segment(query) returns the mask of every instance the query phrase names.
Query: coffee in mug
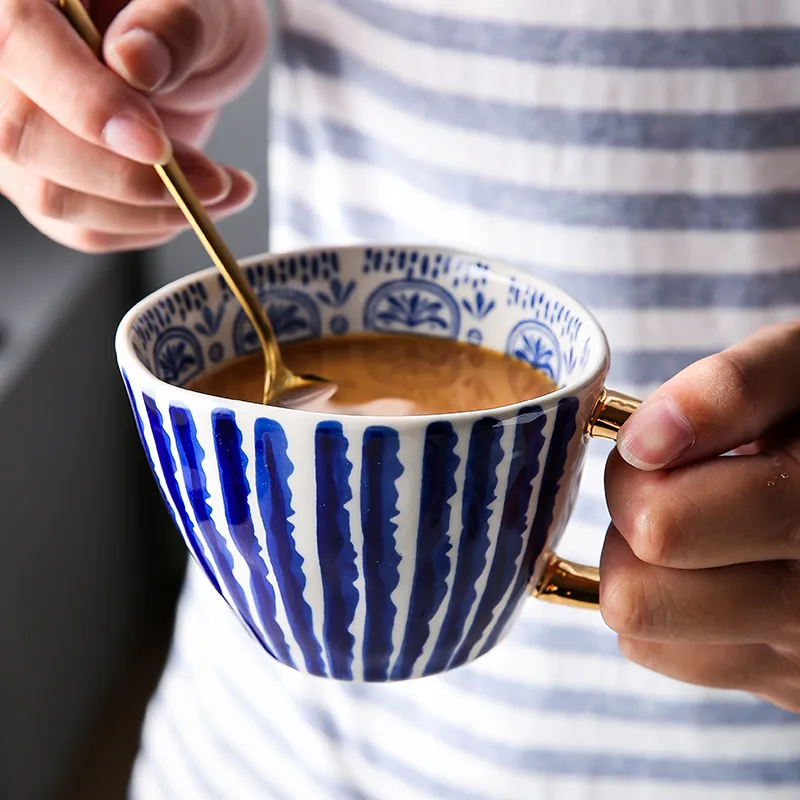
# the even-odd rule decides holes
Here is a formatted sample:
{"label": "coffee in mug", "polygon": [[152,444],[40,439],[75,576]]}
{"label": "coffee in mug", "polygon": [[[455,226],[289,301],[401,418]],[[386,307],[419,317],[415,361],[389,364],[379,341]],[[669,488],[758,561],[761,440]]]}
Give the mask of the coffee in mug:
{"label": "coffee in mug", "polygon": [[[557,389],[551,378],[525,361],[479,346],[447,339],[396,334],[359,333],[297,342],[281,347],[286,366],[297,374],[323,375],[338,386],[336,394],[328,400],[305,403],[304,409],[336,413],[382,415],[402,414],[409,415],[466,412],[500,407],[542,396]],[[196,378],[187,388],[209,395],[257,403],[262,400],[264,363],[261,354],[256,353],[230,361]]]}

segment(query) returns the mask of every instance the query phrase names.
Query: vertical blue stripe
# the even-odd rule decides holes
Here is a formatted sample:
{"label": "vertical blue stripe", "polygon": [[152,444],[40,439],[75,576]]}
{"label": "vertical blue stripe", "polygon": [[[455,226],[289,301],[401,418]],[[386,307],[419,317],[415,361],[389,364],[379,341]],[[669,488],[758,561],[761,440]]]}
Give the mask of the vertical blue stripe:
{"label": "vertical blue stripe", "polygon": [[497,544],[486,586],[480,600],[477,611],[470,629],[450,665],[458,666],[466,662],[472,650],[481,639],[492,620],[494,613],[514,582],[517,574],[517,562],[522,553],[533,482],[539,471],[539,458],[545,442],[543,431],[547,418],[540,406],[527,406],[519,412],[516,419],[514,441]]}
{"label": "vertical blue stripe", "polygon": [[249,567],[251,589],[262,628],[266,633],[275,656],[284,663],[294,666],[284,635],[277,622],[275,597],[273,589],[268,580],[269,569],[261,556],[262,549],[256,538],[248,502],[250,489],[245,472],[247,459],[241,447],[242,436],[232,411],[219,410],[212,413],[212,422],[226,517],[233,542]]}
{"label": "vertical blue stripe", "polygon": [[266,533],[267,547],[290,627],[301,650],[308,671],[319,676],[325,675],[321,646],[314,634],[312,611],[304,596],[306,580],[303,570],[304,560],[295,547],[294,526],[289,520],[295,514],[291,505],[292,497],[288,479],[295,469],[288,456],[288,442],[283,428],[273,420],[262,418],[255,422],[255,451],[256,491],[259,509]]}
{"label": "vertical blue stripe", "polygon": [[535,563],[543,551],[552,521],[561,478],[565,469],[569,445],[576,431],[576,421],[579,404],[578,398],[570,397],[561,400],[558,405],[554,427],[551,436],[534,517],[527,545],[513,591],[505,608],[501,613],[492,632],[481,650],[482,655],[494,646],[515,610],[524,593]]}
{"label": "vertical blue stripe", "polygon": [[170,503],[164,487],[161,483],[158,476],[149,445],[146,438],[143,420],[139,412],[134,393],[126,373],[123,371],[122,375],[133,413],[137,430],[149,465],[165,505],[176,526],[180,526],[178,520]]}
{"label": "vertical blue stripe", "polygon": [[501,441],[503,426],[496,418],[484,417],[475,422],[471,431],[462,502],[462,529],[459,541],[456,568],[448,606],[436,644],[425,671],[426,675],[443,671],[454,657],[456,649],[464,636],[466,622],[477,599],[476,583],[486,567],[486,556],[490,543],[489,534],[490,506],[494,500],[497,486],[497,469],[503,456]]}
{"label": "vertical blue stripe", "polygon": [[392,635],[397,610],[390,596],[399,583],[399,557],[395,540],[398,493],[396,484],[404,469],[398,457],[400,443],[397,431],[390,427],[371,426],[365,432],[362,445],[361,493],[361,519],[364,536],[363,553],[363,568],[365,585],[366,617],[363,647],[364,677],[365,681],[384,681],[388,679],[388,670],[392,648]]}
{"label": "vertical blue stripe", "polygon": [[577,428],[576,421],[580,401],[574,397],[561,399],[558,406],[554,428],[551,438],[529,542],[529,549],[533,559],[537,559],[544,549],[552,522],[561,479],[563,477],[568,455],[568,449]]}
{"label": "vertical blue stripe", "polygon": [[135,400],[135,396],[127,374],[123,370],[121,374],[134,417],[137,430],[146,455],[151,467],[155,466],[150,456],[149,450],[145,436],[144,425]]}
{"label": "vertical blue stripe", "polygon": [[[122,376],[130,401],[139,435],[149,464],[166,507],[177,527],[179,524],[164,488],[159,480],[147,441],[146,441],[143,421],[136,405],[133,391],[126,373],[123,371]],[[264,639],[253,625],[249,615],[239,607],[238,611],[251,633],[270,655],[274,655]],[[218,569],[224,580],[225,576],[219,562],[214,554]],[[211,584],[215,584],[219,592],[218,586],[213,579]],[[213,547],[209,544],[213,555]],[[206,536],[207,543],[210,538]],[[204,570],[208,576],[208,571]]]}
{"label": "vertical blue stripe", "polygon": [[176,476],[176,467],[171,453],[168,435],[164,429],[162,416],[153,398],[143,394],[144,401],[157,453],[164,477],[165,487],[171,498],[186,536],[190,551],[216,590],[221,594],[221,588],[196,533],[194,526],[182,499]]}
{"label": "vertical blue stripe", "polygon": [[233,558],[211,515],[211,509],[207,501],[210,497],[207,487],[207,481],[203,466],[206,455],[199,442],[195,423],[190,411],[186,407],[170,406],[170,419],[174,432],[188,498],[206,545],[216,566],[216,570],[232,599],[234,606],[257,641],[272,655],[271,650],[263,636],[258,630],[253,619],[245,593],[233,573]]}
{"label": "vertical blue stripe", "polygon": [[392,670],[392,680],[409,678],[430,634],[430,623],[444,599],[447,591],[446,580],[451,568],[449,532],[451,510],[449,501],[456,492],[455,472],[460,461],[455,452],[458,437],[450,422],[433,422],[427,428],[423,454],[421,494],[415,570],[410,599],[410,607],[400,654]]}
{"label": "vertical blue stripe", "polygon": [[324,635],[331,676],[342,679],[352,679],[355,638],[350,632],[359,598],[355,584],[358,574],[355,549],[351,541],[349,513],[344,506],[353,498],[348,480],[353,467],[347,458],[348,441],[339,422],[322,422],[317,426],[315,436],[315,463],[317,494],[317,536],[324,597]]}

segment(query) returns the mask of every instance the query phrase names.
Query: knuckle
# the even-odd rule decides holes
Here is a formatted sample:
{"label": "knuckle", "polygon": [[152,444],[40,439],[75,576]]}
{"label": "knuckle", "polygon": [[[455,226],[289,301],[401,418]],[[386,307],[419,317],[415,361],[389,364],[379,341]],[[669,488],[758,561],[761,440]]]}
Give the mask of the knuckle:
{"label": "knuckle", "polygon": [[641,490],[630,502],[617,526],[624,534],[631,549],[638,559],[648,564],[659,566],[675,566],[680,564],[684,538],[680,515],[667,496],[663,486],[658,486],[647,490]]}
{"label": "knuckle", "polygon": [[725,351],[710,357],[709,362],[715,381],[729,404],[739,410],[740,415],[749,421],[756,415],[758,398],[744,368],[740,364],[736,355],[730,351]]}
{"label": "knuckle", "polygon": [[34,104],[19,92],[9,89],[0,99],[0,158],[15,164],[22,164],[26,160],[27,146],[33,128],[36,115],[36,108]]}
{"label": "knuckle", "polygon": [[110,234],[103,232],[79,228],[81,229],[75,229],[70,238],[70,246],[74,249],[89,254],[98,254],[107,252],[114,244],[114,237]]}
{"label": "knuckle", "polygon": [[174,7],[171,12],[171,19],[173,20],[177,30],[185,31],[190,42],[199,44],[202,38],[205,27],[205,18],[201,10],[197,7],[197,3],[192,0],[177,0]]}
{"label": "knuckle", "polygon": [[175,231],[182,228],[185,224],[185,219],[181,212],[168,206],[153,208],[152,230],[156,236]]}
{"label": "knuckle", "polygon": [[173,0],[170,6],[169,16],[161,21],[159,33],[174,50],[179,63],[177,69],[184,70],[192,66],[190,62],[196,54],[202,53],[206,45],[207,11],[203,11],[194,0]]}
{"label": "knuckle", "polygon": [[628,573],[617,576],[603,577],[601,584],[601,608],[603,619],[612,630],[623,637],[638,638],[650,630],[650,621],[647,609],[647,592],[645,583],[641,578]]}
{"label": "knuckle", "polygon": [[664,512],[664,504],[651,501],[637,509],[633,517],[632,526],[633,530],[630,542],[631,549],[638,558],[646,563],[654,565],[661,565],[666,563],[669,557],[670,546],[669,523]]}
{"label": "knuckle", "polygon": [[30,195],[30,205],[33,213],[46,218],[57,220],[66,219],[69,190],[45,179],[37,179],[31,182]]}
{"label": "knuckle", "polygon": [[153,169],[130,161],[120,159],[119,168],[114,170],[109,176],[109,181],[112,186],[109,196],[133,203],[150,203],[162,199],[165,190]]}
{"label": "knuckle", "polygon": [[158,127],[158,118],[148,103],[142,96],[109,70],[103,69],[99,74],[94,76],[88,85],[77,82],[66,90],[61,102],[64,107],[69,107],[71,120],[70,129],[82,138],[92,142],[101,142],[104,146],[108,146],[109,123],[115,119],[125,119],[136,121]]}

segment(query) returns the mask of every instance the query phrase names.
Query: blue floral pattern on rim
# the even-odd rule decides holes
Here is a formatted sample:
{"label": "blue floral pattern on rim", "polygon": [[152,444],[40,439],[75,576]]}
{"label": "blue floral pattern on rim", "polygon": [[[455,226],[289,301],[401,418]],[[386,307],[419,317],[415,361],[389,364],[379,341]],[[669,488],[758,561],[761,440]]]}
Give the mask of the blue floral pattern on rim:
{"label": "blue floral pattern on rim", "polygon": [[506,353],[518,359],[527,362],[550,378],[558,385],[561,369],[561,357],[559,343],[551,329],[542,323],[535,320],[525,320],[516,325],[509,336],[506,348]]}
{"label": "blue floral pattern on rim", "polygon": [[364,329],[380,332],[401,332],[457,338],[460,327],[460,316],[457,302],[447,290],[434,282],[419,280],[402,280],[385,283],[377,288],[369,298],[364,310]]}
{"label": "blue floral pattern on rim", "polygon": [[162,332],[154,344],[154,358],[157,376],[166,382],[176,385],[183,385],[202,372],[205,364],[203,350],[197,338],[186,327],[171,327]]}
{"label": "blue floral pattern on rim", "polygon": [[[361,330],[444,337],[501,350],[535,365],[561,384],[586,367],[592,352],[579,309],[533,279],[529,283],[518,276],[506,278],[493,274],[489,265],[471,256],[424,248],[390,246],[326,250],[271,256],[245,267],[246,274],[266,308],[282,343]],[[212,281],[195,281],[161,298],[134,322],[133,346],[142,363],[167,382],[183,385],[208,365],[258,349],[258,341],[249,323],[220,276]]]}
{"label": "blue floral pattern on rim", "polygon": [[[319,337],[321,333],[321,324],[319,310],[313,299],[307,293],[297,290],[281,288],[263,294],[260,299],[264,305],[276,335],[281,343],[285,343]],[[234,325],[234,349],[238,356],[258,351],[260,345],[256,333],[244,311],[239,309]]]}

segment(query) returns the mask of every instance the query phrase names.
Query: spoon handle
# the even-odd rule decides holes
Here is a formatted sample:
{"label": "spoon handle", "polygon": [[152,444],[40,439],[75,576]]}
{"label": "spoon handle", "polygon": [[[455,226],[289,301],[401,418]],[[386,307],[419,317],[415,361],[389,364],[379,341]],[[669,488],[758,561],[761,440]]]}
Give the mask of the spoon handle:
{"label": "spoon handle", "polygon": [[[266,313],[239,264],[230,251],[174,158],[163,165],[153,165],[156,171],[185,216],[211,259],[223,276],[231,291],[244,309],[259,338],[266,363],[264,402],[271,396],[273,383],[285,372],[281,358],[278,343]],[[98,58],[102,60],[102,37],[80,0],[59,0],[62,11],[73,27]]]}

